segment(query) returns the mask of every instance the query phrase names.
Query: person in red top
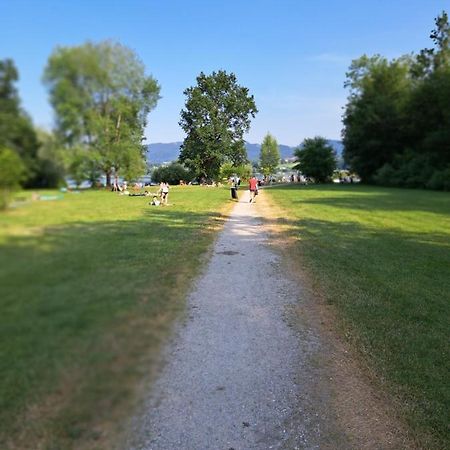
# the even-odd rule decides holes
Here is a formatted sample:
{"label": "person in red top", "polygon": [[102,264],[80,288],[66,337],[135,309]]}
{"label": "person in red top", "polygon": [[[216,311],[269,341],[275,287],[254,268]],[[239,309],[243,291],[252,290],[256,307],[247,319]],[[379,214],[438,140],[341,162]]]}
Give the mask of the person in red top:
{"label": "person in red top", "polygon": [[255,197],[257,194],[258,186],[258,182],[255,176],[252,176],[249,181],[250,199],[249,201],[251,202],[255,202]]}

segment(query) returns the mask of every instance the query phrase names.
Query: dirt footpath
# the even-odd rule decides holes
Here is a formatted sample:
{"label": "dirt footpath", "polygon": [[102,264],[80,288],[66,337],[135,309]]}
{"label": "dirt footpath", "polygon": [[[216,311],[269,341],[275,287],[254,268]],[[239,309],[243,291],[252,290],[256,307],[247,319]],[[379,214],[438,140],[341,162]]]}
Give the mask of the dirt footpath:
{"label": "dirt footpath", "polygon": [[[318,313],[311,304],[311,293],[284,263],[282,254],[275,250],[264,223],[263,192],[255,204],[248,203],[248,192],[239,191],[240,199],[216,242],[212,257],[189,297],[187,317],[177,328],[164,353],[165,364],[146,401],[141,415],[133,420],[133,429],[127,446],[128,450],[167,450],[334,449],[394,449],[409,448],[396,429],[385,423],[389,421],[381,400],[373,396],[363,379],[353,374],[358,368],[345,360],[346,349],[340,345],[330,345],[330,338],[324,335]],[[362,396],[351,394],[354,388],[364,391]]]}

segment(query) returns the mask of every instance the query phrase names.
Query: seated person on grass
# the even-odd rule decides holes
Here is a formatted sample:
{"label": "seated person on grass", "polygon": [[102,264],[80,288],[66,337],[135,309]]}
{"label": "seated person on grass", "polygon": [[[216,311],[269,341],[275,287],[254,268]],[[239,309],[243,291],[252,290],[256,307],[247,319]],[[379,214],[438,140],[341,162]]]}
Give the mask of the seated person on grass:
{"label": "seated person on grass", "polygon": [[160,206],[160,200],[159,200],[157,195],[153,195],[153,198],[150,204],[150,205],[155,206]]}

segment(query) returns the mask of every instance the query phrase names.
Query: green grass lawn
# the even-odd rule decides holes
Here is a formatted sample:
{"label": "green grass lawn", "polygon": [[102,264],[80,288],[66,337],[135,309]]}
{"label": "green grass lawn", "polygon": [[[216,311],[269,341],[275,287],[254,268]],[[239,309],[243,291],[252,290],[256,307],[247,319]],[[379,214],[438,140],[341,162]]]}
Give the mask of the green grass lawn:
{"label": "green grass lawn", "polygon": [[375,369],[379,378],[401,402],[408,421],[421,438],[425,448],[450,448],[449,422],[450,412],[450,217],[450,194],[441,192],[380,188],[375,187],[331,185],[314,187],[289,186],[269,189],[265,191],[285,211],[290,230],[297,239],[296,253],[329,303],[335,304],[341,320],[342,330],[364,355]]}
{"label": "green grass lawn", "polygon": [[[111,438],[125,421],[143,373],[155,364],[158,347],[174,318],[183,308],[185,294],[214,236],[214,232],[230,205],[228,190],[197,187],[176,187],[171,190],[168,207],[151,207],[147,197],[128,197],[102,191],[68,193],[60,200],[18,202],[16,208],[0,214],[0,448],[35,448],[56,449],[111,448]],[[29,199],[31,194],[21,194]]]}

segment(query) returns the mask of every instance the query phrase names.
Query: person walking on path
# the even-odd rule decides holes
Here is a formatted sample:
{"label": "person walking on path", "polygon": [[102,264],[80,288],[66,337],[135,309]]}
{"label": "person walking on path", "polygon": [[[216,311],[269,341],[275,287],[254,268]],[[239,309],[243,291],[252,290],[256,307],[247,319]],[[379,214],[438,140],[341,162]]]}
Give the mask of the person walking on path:
{"label": "person walking on path", "polygon": [[238,187],[235,177],[231,178],[231,185],[230,189],[231,193],[231,198],[234,200],[238,200],[238,198],[237,191]]}
{"label": "person walking on path", "polygon": [[186,314],[176,327],[161,357],[160,370],[140,408],[130,422],[124,444],[116,447],[128,450],[292,450],[296,449],[313,450],[382,450],[415,449],[390,423],[390,418],[378,400],[372,403],[372,387],[359,377],[340,340],[336,345],[329,342],[330,335],[323,335],[319,322],[324,316],[316,315],[319,305],[296,271],[290,272],[291,262],[278,250],[264,216],[269,206],[262,195],[257,205],[248,205],[246,201],[236,203],[217,238],[208,264],[194,284],[187,299]]}
{"label": "person walking on path", "polygon": [[[141,410],[132,421],[127,444],[119,447],[128,450],[219,450],[317,449],[320,436],[336,435],[329,431],[329,421],[324,419],[320,408],[309,410],[310,394],[317,391],[308,383],[317,379],[309,370],[308,359],[315,349],[308,339],[302,342],[287,321],[288,313],[298,302],[299,285],[285,276],[280,256],[272,249],[257,205],[238,202],[215,243],[211,258],[203,273],[196,282],[187,300],[188,313],[185,320],[179,323],[163,354],[164,363]],[[254,295],[261,291],[265,295]],[[337,446],[332,450],[343,450]]]}
{"label": "person walking on path", "polygon": [[250,201],[249,199],[250,204],[251,202],[255,202],[255,196],[257,195],[258,183],[258,182],[255,176],[252,176],[249,181]]}

